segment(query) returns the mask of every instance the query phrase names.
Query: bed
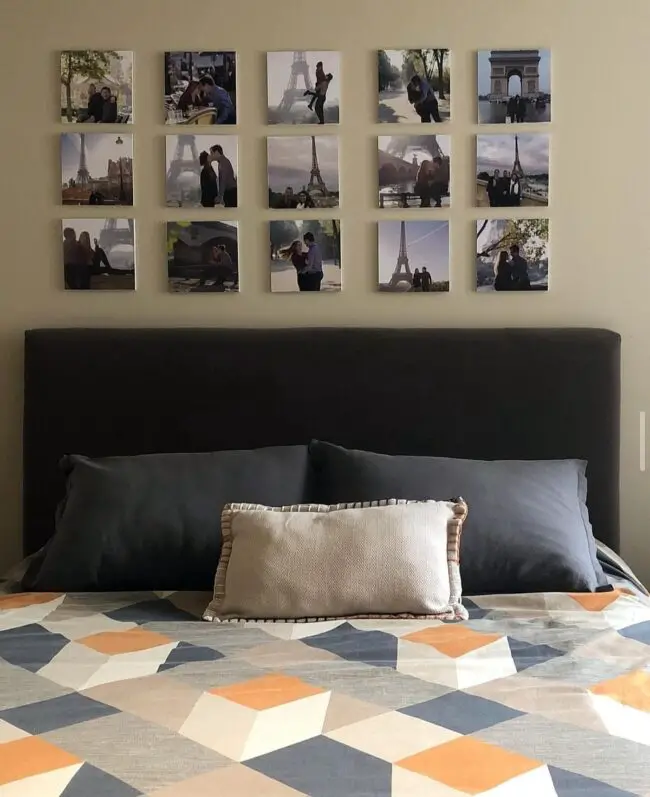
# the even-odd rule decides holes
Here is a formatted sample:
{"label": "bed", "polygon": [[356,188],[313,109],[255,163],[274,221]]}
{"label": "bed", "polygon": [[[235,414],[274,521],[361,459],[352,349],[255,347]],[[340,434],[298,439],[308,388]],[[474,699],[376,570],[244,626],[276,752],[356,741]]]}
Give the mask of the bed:
{"label": "bed", "polygon": [[[479,794],[494,797],[608,797],[650,794],[650,598],[620,555],[619,488],[620,341],[616,333],[597,329],[407,330],[363,329],[241,330],[174,329],[41,329],[26,332],[24,430],[24,562],[7,577],[0,598],[0,795],[201,797],[205,795],[351,797],[459,797]],[[472,594],[462,598],[469,619],[454,623],[422,619],[331,619],[318,621],[209,623],[202,619],[210,596],[204,589],[132,589],[108,592],[24,591],[21,581],[53,539],[57,509],[67,492],[60,457],[73,452],[91,457],[134,456],[164,452],[209,452],[305,444],[315,439],[362,451],[481,460],[587,460],[589,517],[607,584],[591,591]]]}

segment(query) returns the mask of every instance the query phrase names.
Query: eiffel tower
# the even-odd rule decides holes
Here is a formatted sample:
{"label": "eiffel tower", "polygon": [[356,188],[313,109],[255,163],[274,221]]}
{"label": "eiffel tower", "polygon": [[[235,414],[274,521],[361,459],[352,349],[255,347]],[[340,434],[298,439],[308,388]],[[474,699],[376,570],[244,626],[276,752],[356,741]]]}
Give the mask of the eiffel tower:
{"label": "eiffel tower", "polygon": [[[277,110],[285,111],[289,111],[296,102],[300,101],[309,102],[310,96],[304,97],[304,90],[313,91],[313,86],[309,72],[309,67],[306,58],[306,51],[294,51],[289,81]],[[298,89],[298,76],[302,76],[304,83],[304,89]]]}
{"label": "eiffel tower", "polygon": [[395,287],[401,282],[407,282],[412,285],[412,275],[410,267],[407,249],[405,222],[401,221],[400,246],[396,266],[390,281],[390,287]]}
{"label": "eiffel tower", "polygon": [[311,136],[312,152],[312,164],[308,189],[310,192],[315,189],[320,190],[323,196],[327,196],[329,192],[323,179],[320,170],[317,157],[316,142],[315,136]]}
{"label": "eiffel tower", "polygon": [[80,133],[80,157],[76,181],[78,186],[82,188],[86,188],[89,186],[91,179],[89,171],[87,167],[85,133]]}
{"label": "eiffel tower", "polygon": [[[196,145],[195,136],[191,135],[178,135],[174,155],[167,173],[167,180],[168,188],[176,188],[178,179],[183,172],[190,172],[199,175],[200,173],[199,156]],[[189,148],[191,158],[185,159],[185,150]]]}
{"label": "eiffel tower", "polygon": [[512,175],[515,176],[515,175],[521,179],[525,175],[520,161],[518,141],[518,135],[514,135],[515,143],[515,155],[514,164],[512,170]]}
{"label": "eiffel tower", "polygon": [[[387,151],[394,156],[404,160],[408,149],[413,143],[408,137],[402,136],[392,136]],[[437,141],[437,135],[428,135],[422,138],[420,142],[421,148],[427,150],[432,157],[439,157],[444,159],[444,154]],[[413,155],[413,164],[417,166],[417,156]]]}
{"label": "eiffel tower", "polygon": [[127,227],[118,227],[118,222],[123,222],[125,219],[109,218],[105,220],[104,226],[99,235],[99,244],[108,254],[114,246],[121,244],[126,244],[135,245],[134,230],[134,219],[130,218],[126,219],[127,223]]}

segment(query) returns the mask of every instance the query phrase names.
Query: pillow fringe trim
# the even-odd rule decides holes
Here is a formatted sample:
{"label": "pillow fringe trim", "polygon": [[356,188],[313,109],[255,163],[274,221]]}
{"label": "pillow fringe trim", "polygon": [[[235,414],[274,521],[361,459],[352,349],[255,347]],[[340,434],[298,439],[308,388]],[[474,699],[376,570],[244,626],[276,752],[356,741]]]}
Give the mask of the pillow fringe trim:
{"label": "pillow fringe trim", "polygon": [[[367,502],[341,503],[332,505],[316,504],[303,504],[275,507],[269,507],[261,504],[235,503],[225,505],[221,515],[222,549],[215,575],[213,597],[202,616],[203,621],[219,623],[299,623],[344,620],[341,616],[328,616],[289,618],[261,618],[225,617],[219,612],[225,598],[225,586],[227,570],[232,550],[232,518],[239,511],[308,512],[330,512],[352,509],[425,503],[433,502],[402,499],[384,499]],[[402,613],[394,614],[372,613],[349,615],[347,619],[378,619],[467,620],[469,615],[462,603],[462,584],[460,576],[460,544],[463,525],[469,508],[462,497],[451,499],[453,515],[447,525],[447,563],[450,589],[449,604],[440,612],[429,614]]]}

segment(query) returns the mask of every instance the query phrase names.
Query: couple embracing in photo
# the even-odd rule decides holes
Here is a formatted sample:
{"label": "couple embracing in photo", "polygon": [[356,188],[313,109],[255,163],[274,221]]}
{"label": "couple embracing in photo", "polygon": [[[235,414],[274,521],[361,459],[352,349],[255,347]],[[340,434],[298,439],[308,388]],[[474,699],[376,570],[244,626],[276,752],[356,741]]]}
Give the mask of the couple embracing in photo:
{"label": "couple embracing in photo", "polygon": [[495,266],[494,291],[514,291],[529,290],[531,286],[528,271],[528,265],[526,259],[521,256],[520,252],[520,248],[517,244],[513,244],[510,248],[509,253],[506,249],[499,252]]}
{"label": "couple embracing in photo", "polygon": [[[323,259],[320,246],[316,243],[313,233],[307,232],[303,237],[303,241],[297,239],[288,247],[280,252],[281,256],[291,261],[296,270],[297,282],[299,291],[320,291],[323,278]],[[304,252],[303,243],[306,249]]]}

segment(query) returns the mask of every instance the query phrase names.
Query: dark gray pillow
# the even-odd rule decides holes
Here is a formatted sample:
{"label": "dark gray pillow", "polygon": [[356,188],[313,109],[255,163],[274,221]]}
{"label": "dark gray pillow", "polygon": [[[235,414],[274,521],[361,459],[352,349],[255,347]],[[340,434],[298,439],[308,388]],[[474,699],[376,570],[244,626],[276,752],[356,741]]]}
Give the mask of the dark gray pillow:
{"label": "dark gray pillow", "polygon": [[469,505],[461,545],[461,574],[464,594],[484,594],[553,591],[593,591],[608,583],[598,560],[586,506],[586,462],[579,460],[536,461],[482,461],[431,457],[393,456],[346,449],[315,440],[310,447],[314,476],[314,500],[327,504],[385,499],[445,499],[461,496]]}
{"label": "dark gray pillow", "polygon": [[220,516],[224,505],[234,502],[288,505],[305,502],[309,466],[307,445],[209,453],[163,454],[93,459],[75,455],[66,457],[62,464],[68,474],[66,499],[60,507],[55,534],[46,549],[40,567],[30,575],[26,589],[50,591],[169,590],[211,590],[221,548]]}

